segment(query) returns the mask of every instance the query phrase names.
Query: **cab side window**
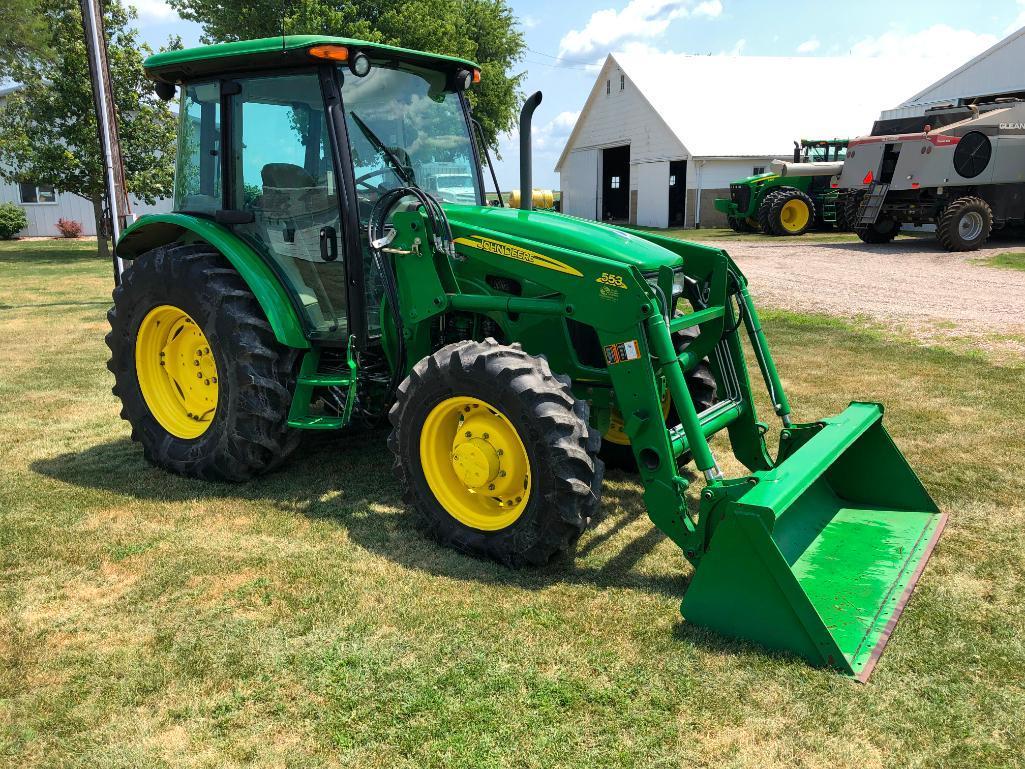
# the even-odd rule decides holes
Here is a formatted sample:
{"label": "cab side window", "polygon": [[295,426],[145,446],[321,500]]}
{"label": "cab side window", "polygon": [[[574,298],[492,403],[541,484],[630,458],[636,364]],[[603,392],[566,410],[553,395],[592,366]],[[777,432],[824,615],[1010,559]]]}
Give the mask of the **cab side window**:
{"label": "cab side window", "polygon": [[343,337],[347,328],[346,289],[338,187],[331,154],[319,77],[314,73],[248,78],[237,81],[241,91],[233,97],[229,129],[232,133],[233,208],[253,214],[253,222],[234,228],[271,259],[299,299],[316,334]]}
{"label": "cab side window", "polygon": [[220,91],[219,82],[191,84],[184,89],[180,113],[178,158],[176,167],[174,191],[174,210],[211,214],[222,207],[221,167],[220,144],[221,140]]}

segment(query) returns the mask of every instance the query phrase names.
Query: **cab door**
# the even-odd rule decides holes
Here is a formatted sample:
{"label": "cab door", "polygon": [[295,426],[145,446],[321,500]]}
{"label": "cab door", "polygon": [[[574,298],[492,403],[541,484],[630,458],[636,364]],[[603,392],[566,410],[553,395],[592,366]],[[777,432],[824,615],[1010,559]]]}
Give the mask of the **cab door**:
{"label": "cab door", "polygon": [[230,208],[242,213],[233,230],[263,254],[293,295],[305,318],[310,339],[347,340],[349,325],[340,189],[327,124],[327,115],[318,71],[307,71],[237,78],[233,80],[227,100],[226,143],[229,148]]}

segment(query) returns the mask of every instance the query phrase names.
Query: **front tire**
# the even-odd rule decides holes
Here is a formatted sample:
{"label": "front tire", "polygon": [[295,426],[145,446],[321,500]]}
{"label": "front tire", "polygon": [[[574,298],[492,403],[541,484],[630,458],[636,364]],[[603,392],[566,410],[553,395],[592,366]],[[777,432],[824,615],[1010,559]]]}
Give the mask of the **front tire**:
{"label": "front tire", "polygon": [[136,258],[113,293],[114,304],[107,316],[111,329],[105,340],[112,354],[107,365],[116,380],[112,391],[122,402],[121,417],[130,424],[132,440],[140,442],[146,459],[153,464],[179,474],[210,480],[243,481],[271,469],[286,459],[298,445],[300,433],[287,425],[299,351],[280,345],[249,287],[219,252],[205,244],[161,246]]}
{"label": "front tire", "polygon": [[781,196],[786,194],[787,189],[778,189],[766,194],[758,208],[757,214],[757,218],[759,229],[764,235],[774,236],[777,234],[772,224],[772,215],[771,213],[774,202]]}
{"label": "front tire", "polygon": [[981,247],[988,239],[992,231],[993,223],[992,210],[985,200],[974,196],[967,196],[955,200],[946,206],[939,218],[936,231],[937,239],[947,251],[974,251]]}
{"label": "front tire", "polygon": [[403,498],[427,534],[443,545],[514,567],[541,565],[573,545],[599,506],[604,464],[597,456],[601,437],[589,424],[589,404],[574,397],[567,377],[554,376],[545,358],[528,355],[517,345],[508,346],[489,340],[452,343],[420,361],[400,386],[389,416],[393,429],[388,442],[395,459],[394,469],[403,489]]}

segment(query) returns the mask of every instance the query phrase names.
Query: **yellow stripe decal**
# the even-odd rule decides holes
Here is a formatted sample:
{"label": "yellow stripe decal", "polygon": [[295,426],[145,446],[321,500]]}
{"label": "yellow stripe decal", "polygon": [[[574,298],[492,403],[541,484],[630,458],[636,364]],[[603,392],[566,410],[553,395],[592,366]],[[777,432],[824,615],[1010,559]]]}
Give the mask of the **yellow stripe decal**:
{"label": "yellow stripe decal", "polygon": [[455,243],[516,260],[540,267],[575,276],[582,277],[582,273],[576,269],[564,263],[542,254],[505,243],[476,235],[469,238],[455,238]]}

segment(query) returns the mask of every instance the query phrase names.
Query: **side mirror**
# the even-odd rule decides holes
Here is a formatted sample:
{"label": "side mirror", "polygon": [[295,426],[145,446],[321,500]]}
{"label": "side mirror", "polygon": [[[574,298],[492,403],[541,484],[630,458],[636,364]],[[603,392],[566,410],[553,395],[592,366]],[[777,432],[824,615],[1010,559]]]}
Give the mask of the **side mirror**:
{"label": "side mirror", "polygon": [[175,97],[176,91],[176,87],[173,83],[169,83],[161,81],[154,82],[154,91],[159,98],[165,101],[170,101]]}

